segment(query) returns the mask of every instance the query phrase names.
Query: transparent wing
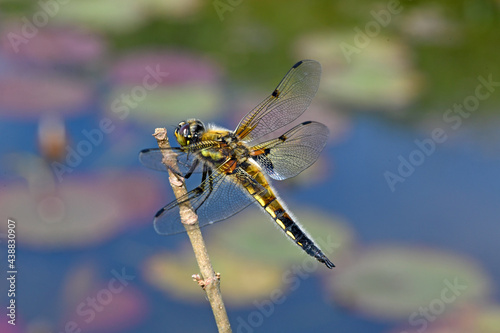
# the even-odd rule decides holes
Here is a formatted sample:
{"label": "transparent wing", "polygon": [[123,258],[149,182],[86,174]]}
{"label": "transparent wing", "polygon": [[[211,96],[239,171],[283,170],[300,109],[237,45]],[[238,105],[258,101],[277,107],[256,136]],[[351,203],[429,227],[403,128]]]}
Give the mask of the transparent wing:
{"label": "transparent wing", "polygon": [[303,60],[294,65],[288,72],[270,96],[263,101],[243,118],[234,132],[243,141],[252,141],[288,124],[300,116],[307,108],[310,104],[318,89],[321,73],[321,66],[317,61],[311,60]]}
{"label": "transparent wing", "polygon": [[228,175],[218,172],[211,175],[196,188],[192,190],[182,197],[173,201],[157,212],[154,221],[155,230],[160,234],[170,235],[180,233],[186,231],[180,219],[179,208],[179,204],[186,201],[190,202],[191,206],[197,214],[200,227],[223,220],[237,213],[248,206],[256,200],[244,189],[242,184],[254,187],[254,191],[259,192],[266,190],[261,185],[255,182],[244,170],[237,168],[233,174]]}
{"label": "transparent wing", "polygon": [[139,159],[142,164],[147,167],[155,170],[160,171],[167,172],[167,168],[163,161],[163,156],[162,151],[166,150],[170,150],[174,152],[177,156],[177,165],[181,174],[184,175],[191,171],[190,173],[198,173],[202,172],[202,163],[195,164],[197,160],[194,154],[185,152],[182,148],[176,147],[171,147],[170,149],[162,148],[157,148],[143,149],[139,154]]}
{"label": "transparent wing", "polygon": [[315,162],[319,156],[325,145],[328,137],[329,131],[326,126],[317,122],[310,121],[301,123],[277,138],[257,145],[251,148],[253,157],[267,174],[274,179],[281,180],[296,176]]}

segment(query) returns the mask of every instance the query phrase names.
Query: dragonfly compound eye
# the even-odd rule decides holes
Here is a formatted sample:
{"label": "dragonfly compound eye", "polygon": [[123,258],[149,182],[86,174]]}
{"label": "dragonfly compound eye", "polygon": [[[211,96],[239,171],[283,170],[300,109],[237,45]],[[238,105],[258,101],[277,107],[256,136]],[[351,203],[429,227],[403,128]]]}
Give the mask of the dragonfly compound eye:
{"label": "dragonfly compound eye", "polygon": [[179,135],[185,138],[189,138],[191,135],[190,127],[189,124],[184,124],[186,125],[181,126],[179,130]]}
{"label": "dragonfly compound eye", "polygon": [[192,125],[191,131],[196,138],[205,132],[205,128],[203,123],[202,122],[197,120]]}

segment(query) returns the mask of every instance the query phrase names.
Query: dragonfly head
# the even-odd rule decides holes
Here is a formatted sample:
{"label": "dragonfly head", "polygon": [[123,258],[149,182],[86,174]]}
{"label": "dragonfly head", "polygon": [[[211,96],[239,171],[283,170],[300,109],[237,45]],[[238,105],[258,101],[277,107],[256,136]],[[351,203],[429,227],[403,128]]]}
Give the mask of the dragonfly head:
{"label": "dragonfly head", "polygon": [[195,119],[191,119],[186,121],[181,121],[177,126],[174,133],[177,140],[180,145],[183,146],[189,145],[198,142],[202,135],[205,131],[205,127],[203,123],[199,120]]}

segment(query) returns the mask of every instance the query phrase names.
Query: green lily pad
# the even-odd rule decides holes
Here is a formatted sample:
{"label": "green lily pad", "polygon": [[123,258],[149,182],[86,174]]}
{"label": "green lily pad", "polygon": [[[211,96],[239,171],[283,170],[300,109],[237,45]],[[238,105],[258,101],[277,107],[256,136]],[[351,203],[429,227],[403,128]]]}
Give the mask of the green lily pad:
{"label": "green lily pad", "polygon": [[395,246],[381,246],[364,250],[354,258],[350,265],[336,271],[335,275],[330,276],[328,287],[335,302],[371,317],[391,319],[402,319],[407,318],[422,308],[429,308],[433,311],[442,313],[450,310],[457,306],[484,300],[491,291],[491,283],[489,278],[478,265],[471,261],[456,255],[448,254],[434,250],[413,247]]}
{"label": "green lily pad", "polygon": [[[111,93],[109,97],[108,109],[113,110],[113,105],[129,110],[131,116],[141,120],[152,120],[175,124],[184,117],[189,114],[194,115],[201,119],[211,119],[220,111],[220,107],[222,100],[222,93],[219,87],[210,83],[195,83],[191,82],[186,84],[161,86],[147,92],[147,96],[142,100],[136,102],[133,107],[129,107],[124,100],[120,103],[121,96],[130,95],[135,86],[123,84],[115,88]],[[124,111],[116,111],[119,113]]]}
{"label": "green lily pad", "polygon": [[141,6],[139,2],[131,0],[124,0],[118,5],[114,0],[90,0],[86,1],[72,1],[61,6],[61,11],[55,16],[53,20],[64,23],[79,23],[86,26],[90,26],[100,30],[123,31],[132,30],[140,25],[147,17],[140,13]]}
{"label": "green lily pad", "polygon": [[478,306],[467,306],[440,317],[433,316],[428,320],[422,316],[418,318],[419,322],[407,327],[399,328],[392,333],[415,333],[422,332],[425,328],[425,332],[432,333],[446,333],[450,332],[457,333],[468,333],[472,332],[489,333],[498,333],[500,325],[500,306],[496,304],[484,305]]}
{"label": "green lily pad", "polygon": [[[225,222],[223,226],[216,225],[207,230],[207,244],[212,249],[223,249],[247,260],[257,260],[265,264],[270,264],[276,267],[286,268],[293,264],[301,263],[303,259],[310,260],[316,260],[306,255],[296,244],[291,242],[275,224],[268,215],[255,207],[253,207]],[[300,213],[296,214],[298,220],[303,222],[304,227],[315,241],[330,259],[335,263],[343,256],[344,250],[348,248],[353,241],[353,232],[347,226],[336,218],[329,217],[319,212],[308,209],[300,209]]]}
{"label": "green lily pad", "polygon": [[[309,274],[316,270],[331,272],[315,260],[304,253],[297,245],[293,244],[282,235],[282,231],[274,228],[267,215],[257,210],[250,209],[229,221],[203,229],[207,246],[215,271],[221,273],[221,288],[224,300],[235,306],[245,306],[257,301],[277,297],[276,293],[284,295],[289,287],[286,283],[288,275],[297,273],[289,267],[301,265]],[[147,281],[177,298],[193,302],[205,302],[204,294],[192,280],[191,275],[199,272],[190,245],[186,244],[185,249],[180,254],[164,252],[151,257],[144,266],[144,276]],[[298,216],[307,222],[310,233],[330,258],[337,263],[345,257],[344,252],[354,240],[351,230],[336,220],[312,211],[303,211]]]}
{"label": "green lily pad", "polygon": [[358,41],[357,34],[353,31],[343,32],[326,32],[322,34],[306,35],[298,40],[295,48],[299,58],[311,53],[317,54],[315,58],[323,65],[323,75],[319,95],[329,99],[334,103],[348,104],[361,108],[390,110],[391,111],[397,110],[411,103],[419,94],[423,85],[423,77],[414,67],[409,49],[403,42],[389,36],[383,36],[383,33],[373,38],[369,38],[362,44]]}
{"label": "green lily pad", "polygon": [[[224,301],[235,306],[243,306],[248,305],[257,300],[269,298],[272,292],[281,286],[281,277],[282,273],[280,269],[254,260],[245,260],[228,251],[214,251],[210,250],[210,255],[215,271],[221,273],[221,289]],[[205,294],[191,276],[199,272],[190,245],[186,245],[185,250],[180,254],[166,252],[157,254],[148,259],[144,265],[143,274],[148,282],[178,299],[189,302],[206,302]]]}

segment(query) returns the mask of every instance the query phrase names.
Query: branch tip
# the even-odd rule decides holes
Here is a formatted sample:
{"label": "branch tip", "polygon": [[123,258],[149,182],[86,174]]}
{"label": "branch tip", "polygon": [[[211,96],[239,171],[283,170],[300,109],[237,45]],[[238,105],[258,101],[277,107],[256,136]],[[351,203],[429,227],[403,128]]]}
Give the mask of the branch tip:
{"label": "branch tip", "polygon": [[166,139],[168,143],[168,141],[167,130],[164,128],[156,128],[154,133],[153,136],[154,136],[156,140],[161,141],[165,141]]}

